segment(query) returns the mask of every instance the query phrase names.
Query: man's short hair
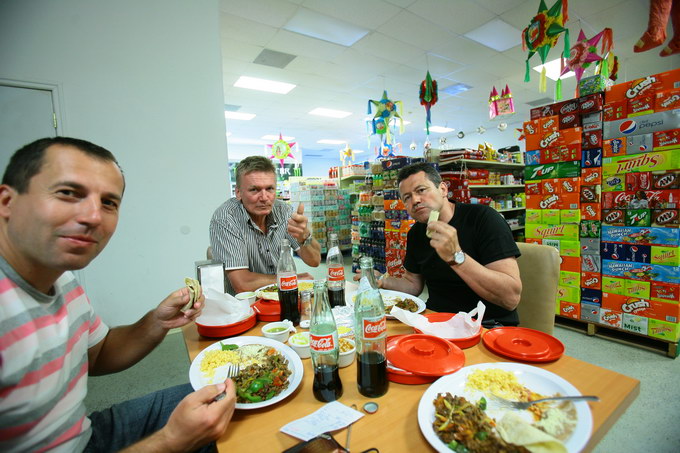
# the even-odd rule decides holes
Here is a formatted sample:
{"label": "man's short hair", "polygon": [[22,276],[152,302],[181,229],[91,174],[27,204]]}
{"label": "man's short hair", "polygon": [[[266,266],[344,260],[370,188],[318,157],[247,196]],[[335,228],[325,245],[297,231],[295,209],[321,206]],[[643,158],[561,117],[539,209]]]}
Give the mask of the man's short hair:
{"label": "man's short hair", "polygon": [[67,137],[58,136],[39,139],[24,146],[15,152],[11,158],[3,176],[2,183],[14,188],[19,193],[24,193],[28,190],[31,179],[40,172],[44,161],[44,157],[46,149],[53,145],[59,145],[73,147],[90,156],[103,161],[109,161],[115,163],[119,170],[123,173],[118,162],[112,153],[106,149],[100,146],[85,140]]}
{"label": "man's short hair", "polygon": [[259,172],[272,173],[276,176],[276,169],[271,160],[263,156],[249,156],[239,162],[236,171],[236,188],[240,189],[240,185],[242,177],[253,172]]}
{"label": "man's short hair", "polygon": [[442,181],[441,175],[438,172],[433,165],[427,162],[421,162],[409,165],[399,170],[397,178],[397,187],[404,180],[411,176],[420,172],[425,172],[428,179],[433,182],[433,183],[437,188]]}

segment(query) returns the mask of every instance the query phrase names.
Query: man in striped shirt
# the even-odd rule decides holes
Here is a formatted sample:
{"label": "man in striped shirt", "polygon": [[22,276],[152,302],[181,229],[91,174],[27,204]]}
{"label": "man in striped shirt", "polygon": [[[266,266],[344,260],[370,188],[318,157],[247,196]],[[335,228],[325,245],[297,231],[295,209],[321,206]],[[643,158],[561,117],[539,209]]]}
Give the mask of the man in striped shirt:
{"label": "man in striped shirt", "polygon": [[[38,140],[25,146],[13,155],[0,185],[0,451],[65,452],[96,451],[117,451],[127,448],[137,451],[191,451],[208,444],[223,434],[236,406],[232,380],[191,393],[190,385],[174,387],[87,416],[84,404],[88,374],[108,374],[125,369],[139,361],[161,342],[168,330],[190,323],[202,310],[203,296],[186,312],[181,311],[190,298],[186,287],[174,292],[134,325],[110,328],[96,315],[83,289],[70,271],[84,268],[103,250],[116,228],[125,185],[123,175],[113,155],[107,150],[84,140],[58,137]],[[223,390],[228,395],[220,401],[213,401]]]}
{"label": "man in striped shirt", "polygon": [[[313,238],[308,226],[308,219],[303,215],[304,207],[301,202],[294,214],[290,206],[276,198],[276,171],[272,161],[263,156],[250,156],[240,162],[236,171],[236,197],[225,202],[214,212],[209,228],[212,252],[216,259],[223,261],[226,275],[227,292],[233,295],[240,292],[253,290],[276,283],[276,267],[279,257],[280,244],[283,239],[288,239],[293,248],[307,265],[314,267],[320,264],[320,244]],[[313,279],[309,273],[298,274],[298,279]]]}

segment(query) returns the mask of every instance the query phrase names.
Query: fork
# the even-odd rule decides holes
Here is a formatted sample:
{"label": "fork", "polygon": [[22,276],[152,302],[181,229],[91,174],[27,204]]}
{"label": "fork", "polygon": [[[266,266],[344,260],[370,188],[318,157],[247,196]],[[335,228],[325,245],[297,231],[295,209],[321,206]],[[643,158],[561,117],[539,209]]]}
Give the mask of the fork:
{"label": "fork", "polygon": [[582,401],[580,400],[591,401],[598,401],[601,399],[597,396],[584,395],[574,396],[558,396],[548,397],[526,402],[520,401],[511,401],[494,394],[490,394],[490,399],[498,404],[502,408],[522,410],[527,409],[534,404],[546,401],[561,400]]}
{"label": "fork", "polygon": [[[236,364],[230,363],[226,366],[225,375],[223,381],[227,378],[231,378],[235,377],[239,374],[240,370],[240,354],[239,356],[239,360]],[[226,391],[223,391],[215,397],[213,401],[217,402],[223,399],[226,395]],[[219,377],[222,378],[221,374]]]}

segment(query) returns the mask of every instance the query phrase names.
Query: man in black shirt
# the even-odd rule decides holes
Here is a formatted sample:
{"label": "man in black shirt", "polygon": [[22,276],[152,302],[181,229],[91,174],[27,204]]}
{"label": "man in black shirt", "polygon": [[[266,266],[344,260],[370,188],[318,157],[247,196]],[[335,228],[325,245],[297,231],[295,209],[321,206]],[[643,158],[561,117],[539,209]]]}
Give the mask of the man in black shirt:
{"label": "man in black shirt", "polygon": [[[519,302],[522,286],[516,259],[520,254],[507,224],[499,214],[488,206],[449,202],[447,198],[447,189],[438,172],[429,163],[419,163],[402,168],[398,176],[400,196],[412,218],[416,220],[407,237],[407,250],[404,265],[406,272],[403,278],[385,277],[380,280],[380,287],[417,295],[422,292],[424,283],[428,286],[429,298],[426,305],[431,310],[456,313],[460,311],[468,312],[475,308],[479,299],[487,305],[483,323],[487,328],[497,325],[517,325],[519,320],[515,309]],[[439,215],[433,214],[434,220],[429,220],[432,211],[438,211]]]}

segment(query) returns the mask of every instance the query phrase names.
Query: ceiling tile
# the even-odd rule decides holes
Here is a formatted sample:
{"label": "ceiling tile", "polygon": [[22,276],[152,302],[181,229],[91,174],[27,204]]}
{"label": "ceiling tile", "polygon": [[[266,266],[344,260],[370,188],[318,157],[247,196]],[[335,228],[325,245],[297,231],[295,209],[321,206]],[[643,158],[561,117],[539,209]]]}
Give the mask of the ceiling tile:
{"label": "ceiling tile", "polygon": [[277,28],[230,14],[221,13],[220,18],[220,29],[222,39],[232,41],[248,43],[252,45],[258,45],[263,47],[269,42],[276,32]]}
{"label": "ceiling tile", "polygon": [[283,26],[293,15],[299,6],[286,0],[220,0],[220,9],[222,12],[238,16],[278,28]]}
{"label": "ceiling tile", "polygon": [[400,9],[399,7],[381,0],[345,0],[339,1],[317,0],[305,0],[303,4],[306,8],[370,29],[375,29],[386,22],[399,13]]}
{"label": "ceiling tile", "polygon": [[490,57],[499,53],[485,46],[463,37],[459,37],[450,40],[444,43],[440,43],[437,47],[433,48],[431,52],[458,63],[468,66],[479,64],[483,64]]}
{"label": "ceiling tile", "polygon": [[528,0],[505,0],[501,1],[495,0],[477,0],[476,2],[480,5],[492,12],[499,15],[516,8]]}
{"label": "ceiling tile", "polygon": [[362,52],[380,57],[398,63],[405,64],[412,59],[424,54],[423,50],[406,43],[387,36],[381,33],[373,32],[356,43],[353,47]]}
{"label": "ceiling tile", "polygon": [[393,18],[378,28],[377,31],[391,37],[423,49],[428,50],[438,43],[445,42],[456,36],[445,29],[408,11],[404,10],[398,14]]}
{"label": "ceiling tile", "polygon": [[309,37],[296,33],[281,29],[275,35],[268,44],[267,47],[271,49],[292,54],[317,58],[320,56],[325,59],[331,60],[342,53],[346,48],[340,45]]}
{"label": "ceiling tile", "polygon": [[408,10],[446,29],[461,35],[469,31],[478,27],[494,18],[495,14],[471,0],[450,0],[446,1],[434,0],[420,0],[408,8]]}

